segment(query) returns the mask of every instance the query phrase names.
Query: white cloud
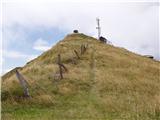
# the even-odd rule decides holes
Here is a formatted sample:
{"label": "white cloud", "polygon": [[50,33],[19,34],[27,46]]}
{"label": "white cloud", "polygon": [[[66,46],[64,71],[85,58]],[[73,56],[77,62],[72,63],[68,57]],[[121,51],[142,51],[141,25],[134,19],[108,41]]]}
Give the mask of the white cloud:
{"label": "white cloud", "polygon": [[[3,57],[0,65],[1,67],[0,75],[2,75],[16,67],[17,67],[17,61],[18,62],[21,64],[18,64],[18,66],[20,65],[24,65],[22,63],[23,60],[25,64],[26,62],[31,60],[37,57],[39,55],[35,55],[25,54],[24,53],[17,51],[15,51],[11,50],[13,51],[4,50],[3,52],[2,50],[3,56]],[[11,66],[8,65],[9,62],[16,63]]]}
{"label": "white cloud", "polygon": [[[160,59],[159,53],[158,22],[159,24],[158,17],[159,17],[158,6],[159,3],[155,0],[150,0],[148,3],[147,0],[140,0],[144,2],[137,4],[138,0],[134,0],[130,3],[131,0],[124,0],[127,2],[119,3],[111,3],[103,1],[101,3],[97,0],[93,2],[89,1],[90,2],[82,2],[50,3],[49,4],[50,0],[46,0],[49,1],[45,3],[39,2],[30,2],[26,3],[20,2],[11,2],[3,4],[3,15],[4,23],[3,23],[5,27],[10,26],[16,23],[23,26],[30,28],[35,28],[38,26],[51,28],[55,27],[59,29],[59,30],[72,31],[73,29],[77,29],[81,32],[92,35],[96,36],[96,23],[95,19],[98,15],[101,19],[102,33],[108,39],[115,45],[120,46],[141,54],[151,54]],[[39,45],[34,45],[34,49],[44,51],[50,48],[47,43]],[[146,45],[148,47],[142,47]]]}
{"label": "white cloud", "polygon": [[158,2],[158,0],[75,0],[77,1],[73,0],[53,0],[55,1],[51,0],[33,0],[35,1],[31,0],[1,0],[4,2],[13,2],[11,3],[16,2],[26,2],[24,3],[29,2],[33,2],[31,3],[35,2],[38,3],[36,2],[40,3],[39,2],[45,3],[43,2],[47,3],[46,2],[52,3],[57,2],[75,2],[73,3],[78,2]]}
{"label": "white cloud", "polygon": [[4,62],[4,60],[3,57],[0,61],[0,69],[1,67]]}
{"label": "white cloud", "polygon": [[40,51],[45,51],[51,48],[51,46],[49,46],[47,42],[41,38],[39,38],[39,39],[35,41],[33,48],[34,49]]}
{"label": "white cloud", "polygon": [[2,71],[0,75],[1,76],[10,71],[15,68],[11,68],[9,69],[2,69]]}
{"label": "white cloud", "polygon": [[1,57],[0,64],[0,76],[2,73],[2,64],[4,63],[4,59],[2,58]]}
{"label": "white cloud", "polygon": [[26,61],[29,61],[34,59],[39,56],[37,55],[28,55]]}
{"label": "white cloud", "polygon": [[17,51],[3,51],[3,57],[7,58],[18,59],[24,59],[29,60],[33,59],[37,57],[37,55],[31,55],[25,54],[21,52]]}
{"label": "white cloud", "polygon": [[4,54],[4,56],[8,58],[12,58],[16,59],[19,58],[17,59],[21,58],[24,58],[29,57],[17,51],[5,51]]}

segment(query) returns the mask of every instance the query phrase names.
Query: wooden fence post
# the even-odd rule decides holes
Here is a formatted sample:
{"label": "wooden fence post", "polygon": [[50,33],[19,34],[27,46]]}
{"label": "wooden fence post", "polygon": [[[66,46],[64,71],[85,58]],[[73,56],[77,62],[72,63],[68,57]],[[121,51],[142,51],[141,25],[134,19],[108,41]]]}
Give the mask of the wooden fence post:
{"label": "wooden fence post", "polygon": [[61,62],[61,57],[59,53],[58,55],[58,62],[59,68],[60,78],[63,79],[63,74],[62,71],[63,73],[62,69],[61,64],[60,66]]}
{"label": "wooden fence post", "polygon": [[68,70],[62,63],[58,64],[67,72],[68,72]]}
{"label": "wooden fence post", "polygon": [[83,53],[87,52],[86,51],[86,46],[84,44],[83,49]]}
{"label": "wooden fence post", "polygon": [[[59,73],[60,73],[60,78],[63,79],[63,69],[64,69],[66,72],[68,72],[68,69],[61,63],[61,55],[60,54],[58,54],[58,61],[57,61],[57,64],[59,65]],[[64,68],[62,69],[62,68]]]}
{"label": "wooden fence post", "polygon": [[18,71],[19,70],[14,71],[16,72],[16,75],[19,81],[21,86],[23,89],[24,93],[24,97],[30,97],[29,93],[28,84],[26,80],[24,78]]}
{"label": "wooden fence post", "polygon": [[77,51],[75,49],[74,51],[78,59],[80,59],[80,58]]}
{"label": "wooden fence post", "polygon": [[83,53],[83,43],[81,46],[81,56]]}
{"label": "wooden fence post", "polygon": [[81,55],[85,53],[88,46],[88,44],[86,45],[82,44],[81,47]]}

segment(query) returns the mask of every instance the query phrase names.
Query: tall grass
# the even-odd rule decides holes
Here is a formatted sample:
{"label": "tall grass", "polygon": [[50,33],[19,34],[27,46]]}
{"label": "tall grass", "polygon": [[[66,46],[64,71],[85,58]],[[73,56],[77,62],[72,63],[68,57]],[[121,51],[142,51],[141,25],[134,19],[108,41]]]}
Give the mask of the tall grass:
{"label": "tall grass", "polygon": [[[18,71],[25,77],[29,84],[29,88],[32,98],[30,99],[24,99],[20,97],[23,93],[14,72],[9,73],[9,76],[3,77],[2,88],[2,94],[3,98],[2,103],[2,119],[6,120],[7,119],[25,120],[30,119],[36,120],[43,119],[67,120],[74,119],[91,120],[95,119],[114,120],[160,120],[160,62],[152,60],[128,51],[122,48],[115,47],[110,45],[103,44],[91,37],[81,34],[70,34],[52,48],[27,64]],[[56,63],[57,55],[60,53],[62,57],[62,61],[69,71],[68,73],[64,73],[64,79],[55,81],[54,78],[54,74],[58,71],[58,67]],[[85,54],[81,56],[79,60],[76,59],[76,64],[71,63],[71,58],[75,57],[73,50],[75,49],[79,52],[80,45],[85,43],[90,44]]]}

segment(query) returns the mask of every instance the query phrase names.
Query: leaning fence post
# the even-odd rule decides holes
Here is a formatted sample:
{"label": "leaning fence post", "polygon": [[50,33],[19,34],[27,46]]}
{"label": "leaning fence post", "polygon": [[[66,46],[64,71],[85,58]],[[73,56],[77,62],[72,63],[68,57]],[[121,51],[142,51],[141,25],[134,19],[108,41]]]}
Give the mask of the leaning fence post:
{"label": "leaning fence post", "polygon": [[78,59],[80,59],[80,58],[77,51],[75,49],[74,51]]}
{"label": "leaning fence post", "polygon": [[86,49],[86,45],[82,46],[84,47],[83,51],[84,49],[83,53],[85,53],[87,48]]}
{"label": "leaning fence post", "polygon": [[19,81],[22,88],[23,88],[25,98],[26,97],[30,97],[29,93],[28,84],[27,82],[24,78],[18,71],[19,70],[14,71],[16,72],[16,75]]}
{"label": "leaning fence post", "polygon": [[81,46],[81,56],[83,53],[83,43]]}
{"label": "leaning fence post", "polygon": [[88,43],[87,45],[83,45],[82,43],[81,48],[81,55],[85,53],[88,46]]}
{"label": "leaning fence post", "polygon": [[59,53],[58,55],[58,62],[59,68],[60,78],[63,79],[63,72],[62,74],[63,70],[62,72],[61,61],[61,57]]}
{"label": "leaning fence post", "polygon": [[64,68],[65,71],[68,72],[68,70],[61,62],[59,65]]}

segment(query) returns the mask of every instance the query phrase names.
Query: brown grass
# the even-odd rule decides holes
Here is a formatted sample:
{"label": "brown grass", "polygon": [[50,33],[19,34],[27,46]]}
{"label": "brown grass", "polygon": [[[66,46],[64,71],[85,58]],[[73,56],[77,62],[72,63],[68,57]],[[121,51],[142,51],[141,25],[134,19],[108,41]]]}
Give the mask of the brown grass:
{"label": "brown grass", "polygon": [[[35,100],[43,106],[43,103],[51,105],[51,99],[54,101],[53,106],[56,104],[58,109],[66,109],[59,105],[67,103],[71,116],[76,117],[72,114],[78,114],[76,110],[80,108],[81,114],[83,118],[87,117],[83,110],[84,107],[89,115],[91,119],[96,117],[114,119],[129,119],[133,120],[158,119],[160,118],[160,62],[144,57],[126,50],[126,49],[116,47],[109,45],[103,44],[91,37],[81,34],[71,34],[66,37],[52,48],[25,66],[20,71],[28,81],[30,85],[30,89],[33,100],[30,100],[30,104],[35,104]],[[14,102],[14,97],[16,96],[16,92],[21,91],[19,84],[14,74],[13,75],[3,80],[2,85],[2,91],[8,91],[10,95],[7,101],[2,102],[2,107],[4,102],[5,105],[10,104],[11,97]],[[53,78],[54,73],[58,72],[58,67],[56,63],[57,55],[59,52],[62,56],[62,61],[69,70],[69,72],[64,74],[64,79],[56,83]],[[76,57],[72,50],[76,49],[79,53],[81,43],[82,44],[89,44],[89,47],[84,55],[81,56],[80,60],[77,60],[77,64],[72,64],[70,61],[71,58]],[[73,107],[71,101],[75,102],[76,108]],[[95,49],[94,53],[94,57],[92,56],[93,48]],[[94,60],[94,71],[91,65],[93,63]],[[21,102],[17,102],[17,104],[22,104]],[[94,115],[89,114],[94,112]],[[92,77],[94,74],[94,78]]]}

